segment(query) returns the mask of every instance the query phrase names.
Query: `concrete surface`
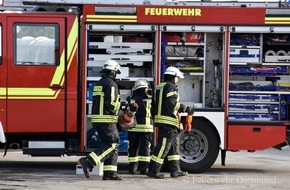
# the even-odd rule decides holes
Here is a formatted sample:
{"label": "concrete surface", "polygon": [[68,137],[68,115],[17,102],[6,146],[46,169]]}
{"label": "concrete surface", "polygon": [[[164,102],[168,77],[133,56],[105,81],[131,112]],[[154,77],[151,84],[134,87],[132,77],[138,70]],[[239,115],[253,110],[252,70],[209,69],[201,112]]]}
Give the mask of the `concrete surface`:
{"label": "concrete surface", "polygon": [[[123,189],[145,189],[149,190],[160,189],[212,189],[216,190],[249,189],[261,189],[266,190],[273,189],[278,190],[289,189],[290,185],[290,149],[282,151],[273,149],[251,153],[247,152],[227,152],[226,166],[221,166],[219,157],[212,168],[205,172],[200,174],[189,174],[188,176],[180,178],[171,178],[167,172],[164,180],[153,179],[140,175],[129,175],[127,171],[127,156],[120,156],[118,162],[119,173],[124,177],[124,181],[104,181],[98,176],[92,176],[89,180],[82,175],[76,175],[75,165],[79,157],[72,156],[70,157],[31,157],[23,154],[19,151],[8,152],[7,157],[0,157],[0,190],[37,189],[54,189],[58,190],[67,189],[89,190]],[[0,156],[4,153],[0,151]]]}

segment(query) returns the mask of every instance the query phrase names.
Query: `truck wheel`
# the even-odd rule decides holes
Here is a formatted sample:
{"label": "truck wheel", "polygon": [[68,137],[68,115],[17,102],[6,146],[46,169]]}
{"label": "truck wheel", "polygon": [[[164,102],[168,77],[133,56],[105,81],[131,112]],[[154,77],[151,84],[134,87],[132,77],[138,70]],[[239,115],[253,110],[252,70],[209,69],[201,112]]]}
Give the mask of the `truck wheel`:
{"label": "truck wheel", "polygon": [[205,121],[196,119],[193,123],[192,129],[190,133],[184,131],[180,133],[179,138],[180,136],[180,165],[182,170],[187,171],[193,173],[199,173],[203,172],[212,166],[216,160],[219,152],[219,138],[214,128],[209,125]]}

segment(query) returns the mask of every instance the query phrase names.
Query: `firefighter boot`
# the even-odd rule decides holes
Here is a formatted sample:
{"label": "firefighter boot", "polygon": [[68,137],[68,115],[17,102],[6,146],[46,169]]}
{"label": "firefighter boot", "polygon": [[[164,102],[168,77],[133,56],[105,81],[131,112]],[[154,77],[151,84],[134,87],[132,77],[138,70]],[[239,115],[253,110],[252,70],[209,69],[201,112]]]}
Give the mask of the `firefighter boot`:
{"label": "firefighter boot", "polygon": [[149,170],[147,173],[147,176],[152,178],[159,179],[164,179],[165,178],[164,174],[157,173],[153,173],[153,172]]}
{"label": "firefighter boot", "polygon": [[116,172],[112,173],[110,172],[106,172],[105,174],[104,172],[103,179],[104,180],[123,180],[123,177],[119,176],[118,175]]}
{"label": "firefighter boot", "polygon": [[175,171],[177,172],[173,172],[169,175],[173,178],[179,177],[186,176],[189,174],[187,172],[179,171]]}
{"label": "firefighter boot", "polygon": [[131,162],[133,163],[129,163],[129,173],[132,174],[136,174],[137,166],[137,162]]}
{"label": "firefighter boot", "polygon": [[89,162],[87,159],[88,158],[80,158],[80,159],[79,161],[82,166],[84,174],[85,174],[86,178],[90,178],[89,171],[92,171],[93,167]]}
{"label": "firefighter boot", "polygon": [[148,162],[141,162],[143,161],[139,162],[139,170],[141,175],[146,175],[148,170],[147,167],[148,169]]}

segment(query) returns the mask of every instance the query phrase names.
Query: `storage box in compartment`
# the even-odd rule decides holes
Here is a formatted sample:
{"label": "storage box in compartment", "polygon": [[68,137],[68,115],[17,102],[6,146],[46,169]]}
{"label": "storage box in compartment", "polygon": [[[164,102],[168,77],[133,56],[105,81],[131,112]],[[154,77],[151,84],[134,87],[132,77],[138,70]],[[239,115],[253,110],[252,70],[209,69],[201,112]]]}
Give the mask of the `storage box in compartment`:
{"label": "storage box in compartment", "polygon": [[91,115],[92,113],[92,103],[88,103],[87,105],[86,103],[86,109],[87,111],[86,110],[87,115]]}
{"label": "storage box in compartment", "polygon": [[129,77],[152,77],[152,75],[151,68],[135,67],[131,67],[133,68],[129,68]]}
{"label": "storage box in compartment", "polygon": [[260,55],[260,49],[258,48],[231,48],[230,51],[230,62],[245,63],[243,62],[250,63],[259,63]]}
{"label": "storage box in compartment", "polygon": [[122,70],[121,74],[117,74],[116,78],[119,79],[123,79],[128,77],[129,75],[129,67],[121,67],[121,72]]}
{"label": "storage box in compartment", "polygon": [[128,143],[130,142],[126,139],[121,139],[119,140],[119,144],[118,148],[119,152],[127,152],[128,148]]}
{"label": "storage box in compartment", "polygon": [[247,94],[229,94],[229,100],[232,101],[257,101],[268,102],[279,101],[279,96],[277,95],[263,95]]}
{"label": "storage box in compartment", "polygon": [[96,83],[97,82],[89,82],[88,85],[87,93],[87,97],[89,101],[92,101],[93,97],[92,99],[93,95],[93,89]]}
{"label": "storage box in compartment", "polygon": [[239,110],[244,111],[248,111],[250,110],[255,111],[253,110],[258,111],[263,111],[268,112],[277,111],[279,110],[279,106],[277,101],[277,104],[229,104],[229,110],[232,111]]}
{"label": "storage box in compartment", "polygon": [[128,132],[126,131],[119,131],[119,140],[120,138],[119,142],[119,146],[118,148],[120,152],[126,152],[128,148]]}
{"label": "storage box in compartment", "polygon": [[278,114],[264,114],[248,113],[229,113],[228,118],[231,122],[232,120],[237,121],[244,121],[242,120],[251,121],[277,121],[279,118]]}
{"label": "storage box in compartment", "polygon": [[121,101],[126,101],[126,98],[131,95],[131,90],[120,90],[120,95]]}
{"label": "storage box in compartment", "polygon": [[276,75],[287,74],[289,73],[288,68],[287,66],[279,66],[275,67],[271,66],[265,67],[245,67],[235,67],[231,66],[230,69],[230,73],[234,75],[252,75],[250,76],[263,75],[274,76]]}
{"label": "storage box in compartment", "polygon": [[122,42],[123,41],[123,37],[121,36],[116,36],[110,35],[112,36],[107,35],[109,36],[105,36],[103,41],[106,42]]}
{"label": "storage box in compartment", "polygon": [[90,77],[100,77],[101,75],[100,71],[104,68],[100,67],[87,67],[87,76]]}
{"label": "storage box in compartment", "polygon": [[290,56],[265,56],[265,62],[289,62],[290,60]]}

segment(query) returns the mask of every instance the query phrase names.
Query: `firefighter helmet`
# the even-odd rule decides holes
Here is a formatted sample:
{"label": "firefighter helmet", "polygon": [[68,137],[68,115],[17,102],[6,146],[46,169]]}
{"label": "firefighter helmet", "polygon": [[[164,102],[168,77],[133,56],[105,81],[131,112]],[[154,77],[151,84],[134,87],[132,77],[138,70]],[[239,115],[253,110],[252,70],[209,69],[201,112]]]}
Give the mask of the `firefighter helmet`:
{"label": "firefighter helmet", "polygon": [[184,78],[184,76],[182,72],[177,68],[172,66],[168,67],[165,71],[164,74],[169,75],[177,76],[178,77],[182,79]]}
{"label": "firefighter helmet", "polygon": [[105,69],[109,70],[114,71],[118,74],[122,73],[121,72],[121,67],[118,62],[117,62],[113,60],[107,60],[104,64],[103,69]]}
{"label": "firefighter helmet", "polygon": [[135,83],[133,89],[134,90],[136,90],[142,88],[149,88],[149,86],[146,80],[142,79],[138,79]]}

